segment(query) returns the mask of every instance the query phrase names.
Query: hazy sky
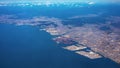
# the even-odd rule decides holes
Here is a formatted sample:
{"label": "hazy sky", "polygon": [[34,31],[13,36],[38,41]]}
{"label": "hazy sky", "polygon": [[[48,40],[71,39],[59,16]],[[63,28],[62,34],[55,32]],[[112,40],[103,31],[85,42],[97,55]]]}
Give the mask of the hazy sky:
{"label": "hazy sky", "polygon": [[20,1],[25,2],[36,1],[40,1],[44,2],[48,1],[53,2],[61,2],[65,1],[70,2],[89,2],[93,1],[91,2],[104,3],[120,3],[120,0],[0,0],[0,2],[5,1],[10,2],[14,2],[18,1],[19,2]]}

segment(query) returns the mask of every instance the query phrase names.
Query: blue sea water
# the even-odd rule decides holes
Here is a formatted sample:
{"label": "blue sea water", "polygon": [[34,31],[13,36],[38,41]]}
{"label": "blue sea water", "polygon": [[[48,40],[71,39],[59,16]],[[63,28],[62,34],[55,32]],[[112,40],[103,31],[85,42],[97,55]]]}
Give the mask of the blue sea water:
{"label": "blue sea water", "polygon": [[99,59],[95,60],[91,60],[82,56],[78,55],[74,53],[63,49],[59,46],[51,39],[52,37],[47,33],[43,31],[39,31],[39,29],[38,27],[24,26],[18,26],[6,24],[0,24],[0,68],[119,68],[119,65],[116,63],[106,58]]}
{"label": "blue sea water", "polygon": [[[111,60],[107,58],[103,58],[94,60],[92,60],[81,55],[76,54],[72,52],[65,50],[59,46],[58,45],[55,41],[52,40],[52,36],[48,33],[44,31],[40,31],[39,29],[39,25],[38,27],[32,26],[27,26],[23,25],[21,26],[17,26],[13,24],[0,24],[0,68],[120,68],[119,64],[118,64]],[[54,17],[62,19],[67,19],[68,17],[77,16],[75,15],[94,14],[94,13],[96,14],[99,12],[104,12],[106,13],[102,16],[95,19],[94,18],[92,19],[86,20],[90,23],[98,23],[95,21],[100,21],[104,23],[104,18],[108,16],[115,15],[120,15],[118,11],[120,10],[115,8],[113,8],[117,6],[113,6],[108,6],[103,7],[98,5],[99,6],[88,8],[86,9],[85,7],[77,8],[79,7],[73,8],[60,7],[58,10],[56,7],[43,8],[45,7],[5,7],[0,7],[0,15],[16,15],[19,17],[16,19],[26,18],[24,19],[30,18],[36,16],[41,16]],[[68,24],[81,25],[81,23],[72,23],[75,22],[80,22],[82,21],[77,19],[75,20],[70,20]],[[65,20],[64,24],[68,23]],[[111,9],[115,9],[113,10],[115,11],[111,10]],[[90,12],[87,12],[88,11]]]}

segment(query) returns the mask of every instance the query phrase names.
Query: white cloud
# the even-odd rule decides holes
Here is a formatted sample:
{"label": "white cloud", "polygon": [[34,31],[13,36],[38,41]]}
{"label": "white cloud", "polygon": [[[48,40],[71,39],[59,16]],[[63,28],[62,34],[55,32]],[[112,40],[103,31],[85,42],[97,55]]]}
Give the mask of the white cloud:
{"label": "white cloud", "polygon": [[95,4],[95,2],[88,2],[88,4],[93,5],[91,4]]}

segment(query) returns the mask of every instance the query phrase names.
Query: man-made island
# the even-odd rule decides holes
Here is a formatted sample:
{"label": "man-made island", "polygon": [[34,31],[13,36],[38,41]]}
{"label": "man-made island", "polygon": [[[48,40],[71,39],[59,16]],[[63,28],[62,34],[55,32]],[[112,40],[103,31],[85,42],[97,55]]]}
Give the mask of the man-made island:
{"label": "man-made island", "polygon": [[[81,26],[74,26],[70,24],[69,25],[65,25],[63,22],[65,21],[57,18],[39,17],[35,17],[28,19],[14,19],[13,16],[5,15],[7,16],[3,15],[5,16],[0,16],[0,22],[3,23],[15,24],[18,26],[22,25],[26,25],[37,26],[41,29],[39,30],[43,30],[47,32],[51,35],[53,36],[53,40],[54,40],[59,44],[64,44],[60,46],[63,47],[65,49],[75,52],[77,54],[78,54],[82,55],[91,59],[95,59],[100,58],[104,56],[104,57],[109,58],[114,61],[118,63],[120,63],[120,33],[119,28],[115,27],[109,24],[115,23],[119,23],[120,21],[120,17],[118,17],[110,18],[110,20],[103,24],[85,24]],[[104,27],[108,27],[111,29],[109,30],[102,30],[100,29]]]}

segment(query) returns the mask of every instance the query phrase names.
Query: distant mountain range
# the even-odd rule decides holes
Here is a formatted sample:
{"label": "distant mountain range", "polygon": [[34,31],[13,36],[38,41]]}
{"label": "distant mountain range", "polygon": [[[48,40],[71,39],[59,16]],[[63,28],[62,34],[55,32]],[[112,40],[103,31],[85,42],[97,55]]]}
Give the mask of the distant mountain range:
{"label": "distant mountain range", "polygon": [[46,7],[53,6],[59,6],[63,5],[64,6],[75,7],[79,7],[88,6],[96,4],[97,3],[91,2],[82,3],[80,2],[51,2],[48,1],[44,2],[0,2],[0,6],[48,6]]}

